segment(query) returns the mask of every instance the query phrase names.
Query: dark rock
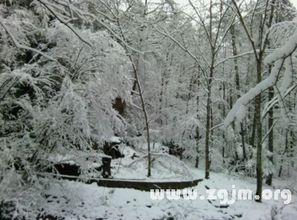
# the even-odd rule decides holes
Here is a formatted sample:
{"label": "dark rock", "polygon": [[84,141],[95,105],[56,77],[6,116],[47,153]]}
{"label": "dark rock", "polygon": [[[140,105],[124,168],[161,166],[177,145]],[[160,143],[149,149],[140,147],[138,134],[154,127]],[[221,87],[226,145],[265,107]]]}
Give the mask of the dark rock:
{"label": "dark rock", "polygon": [[112,105],[113,108],[122,116],[124,115],[126,107],[126,103],[125,100],[124,100],[120,97],[116,97]]}
{"label": "dark rock", "polygon": [[169,153],[170,155],[179,156],[182,161],[183,155],[183,151],[184,153],[185,149],[181,147],[173,141],[172,140],[168,142],[163,142],[163,145],[168,147],[169,149]]}
{"label": "dark rock", "polygon": [[76,164],[62,163],[57,163],[59,164],[54,164],[53,167],[47,170],[49,172],[57,172],[62,175],[73,176],[79,176],[81,172],[80,171],[80,166]]}

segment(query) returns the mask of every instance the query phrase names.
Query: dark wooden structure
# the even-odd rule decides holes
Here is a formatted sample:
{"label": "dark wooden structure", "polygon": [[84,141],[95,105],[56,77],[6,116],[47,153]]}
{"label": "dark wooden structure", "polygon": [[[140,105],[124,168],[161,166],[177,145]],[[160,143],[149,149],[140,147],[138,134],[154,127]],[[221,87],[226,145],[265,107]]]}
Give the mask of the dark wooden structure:
{"label": "dark wooden structure", "polygon": [[[114,188],[130,188],[138,190],[146,191],[150,191],[152,189],[182,189],[197,186],[199,182],[200,182],[204,179],[199,179],[175,181],[164,181],[140,179],[117,179],[97,178],[85,179],[80,177],[52,174],[54,176],[58,178],[69,180],[79,181],[83,182],[87,184],[97,183],[98,186]],[[41,173],[40,176],[44,176]]]}
{"label": "dark wooden structure", "polygon": [[101,176],[102,174],[103,178],[109,178],[111,175],[111,158],[105,157],[103,157],[102,160],[102,171]]}
{"label": "dark wooden structure", "polygon": [[149,180],[119,179],[91,179],[86,182],[88,183],[92,183],[96,182],[98,186],[110,187],[115,188],[130,188],[145,191],[149,191],[152,189],[182,189],[196,186],[202,179],[189,180],[177,181],[159,181]]}

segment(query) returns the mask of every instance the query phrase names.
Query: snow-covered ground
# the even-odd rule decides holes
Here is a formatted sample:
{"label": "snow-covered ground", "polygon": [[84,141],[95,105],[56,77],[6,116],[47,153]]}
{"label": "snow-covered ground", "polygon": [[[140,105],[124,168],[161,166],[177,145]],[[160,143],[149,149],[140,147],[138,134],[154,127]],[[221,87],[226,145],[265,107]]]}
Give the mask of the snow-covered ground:
{"label": "snow-covered ground", "polygon": [[[263,201],[263,203],[257,203],[254,201],[238,201],[228,207],[219,207],[219,201],[211,201],[198,199],[194,200],[170,200],[166,199],[160,200],[152,200],[150,197],[150,192],[146,192],[132,189],[127,189],[98,187],[95,183],[90,185],[82,183],[69,181],[62,181],[58,184],[52,184],[48,193],[52,195],[48,198],[49,202],[44,210],[57,213],[63,213],[63,217],[68,220],[75,219],[126,219],[130,220],[137,219],[145,220],[156,219],[185,219],[189,220],[210,219],[246,219],[255,220],[259,219],[263,220],[270,219],[297,220],[297,210],[296,197],[293,196],[291,204],[283,205],[282,200],[276,201]],[[206,191],[206,187],[217,189],[227,189],[231,191],[233,184],[237,189],[242,188],[255,190],[255,181],[248,178],[242,178],[216,173],[211,173],[211,178],[200,183],[194,189],[198,190],[198,195],[205,195]],[[203,171],[191,169],[195,176],[199,177],[203,177]]]}
{"label": "snow-covered ground", "polygon": [[[183,197],[177,200],[170,200],[166,198],[162,200],[152,200],[150,192],[141,191],[132,189],[99,187],[96,183],[90,185],[80,182],[61,180],[50,184],[48,190],[45,194],[50,195],[47,199],[48,202],[42,207],[44,212],[53,216],[59,216],[67,220],[78,219],[86,219],[90,220],[99,219],[109,219],[113,220],[122,219],[132,220],[136,219],[145,220],[157,219],[159,220],[164,219],[211,220],[227,219],[266,220],[270,219],[297,220],[297,200],[294,194],[290,204],[284,205],[283,200],[266,200],[261,203],[257,203],[253,200],[236,201],[232,204],[226,205],[220,203],[220,201],[213,198],[206,198],[209,193],[208,189],[224,189],[228,191],[229,201],[231,198],[232,190],[245,189],[249,189],[255,192],[255,179],[241,176],[233,176],[222,173],[213,173],[212,171],[210,180],[204,180],[191,189],[197,192],[197,199],[191,200],[187,200]],[[125,155],[125,157],[112,160],[112,170],[113,178],[134,179],[140,179],[144,181],[190,180],[203,178],[205,171],[194,168],[175,157],[164,153],[156,153],[164,151],[164,146],[158,144],[153,148],[152,165],[152,176],[149,178],[146,177],[147,160],[144,152],[135,150],[125,145],[121,145],[120,149]],[[274,186],[270,189],[274,190],[288,188],[295,192],[297,191],[296,185],[296,181],[274,180]],[[269,188],[265,184],[263,188]],[[204,199],[200,198],[204,195]]]}

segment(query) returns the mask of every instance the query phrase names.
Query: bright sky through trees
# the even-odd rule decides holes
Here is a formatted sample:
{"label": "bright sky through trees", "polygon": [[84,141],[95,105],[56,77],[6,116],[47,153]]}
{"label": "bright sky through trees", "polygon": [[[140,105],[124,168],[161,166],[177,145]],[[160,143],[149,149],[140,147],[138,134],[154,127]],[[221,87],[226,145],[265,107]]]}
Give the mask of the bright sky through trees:
{"label": "bright sky through trees", "polygon": [[[176,0],[177,3],[183,6],[186,5],[188,5],[188,0]],[[296,8],[297,6],[297,0],[291,0],[291,1]]]}

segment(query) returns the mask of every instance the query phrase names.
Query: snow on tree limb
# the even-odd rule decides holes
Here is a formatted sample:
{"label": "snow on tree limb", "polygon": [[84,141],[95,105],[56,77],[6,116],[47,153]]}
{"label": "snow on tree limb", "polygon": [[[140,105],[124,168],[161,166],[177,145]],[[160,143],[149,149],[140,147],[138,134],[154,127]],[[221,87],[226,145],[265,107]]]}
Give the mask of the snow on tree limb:
{"label": "snow on tree limb", "polygon": [[286,59],[288,57],[296,50],[297,46],[297,31],[296,31],[285,44],[285,45],[280,48],[276,49],[274,52],[269,55],[264,59],[264,63],[268,65],[268,64],[272,64],[278,60],[282,59]]}
{"label": "snow on tree limb", "polygon": [[38,0],[38,2],[39,2],[51,13],[55,16],[55,18],[71,30],[79,39],[91,48],[92,48],[92,45],[87,41],[79,34],[78,34],[70,24],[68,24],[68,22],[63,20],[63,19],[56,14],[54,10],[49,7],[46,3],[41,0]]}
{"label": "snow on tree limb", "polygon": [[[278,100],[276,96],[272,99],[272,100],[267,103],[264,108],[262,117],[264,118],[268,113],[270,109],[274,107],[278,102]],[[283,96],[284,97],[285,97],[291,93],[296,87],[297,89],[297,84],[292,85],[290,88],[289,87]]]}
{"label": "snow on tree limb", "polygon": [[225,128],[236,119],[241,111],[242,107],[245,106],[253,99],[263,91],[276,84],[278,80],[281,69],[285,64],[285,69],[284,78],[281,85],[280,92],[280,96],[283,96],[291,84],[292,82],[292,64],[290,56],[294,53],[297,48],[297,30],[284,45],[276,50],[265,58],[264,63],[266,65],[272,65],[274,62],[274,67],[272,68],[271,75],[266,79],[261,82],[251,89],[244,95],[236,101],[236,102],[226,117],[224,123]]}
{"label": "snow on tree limb", "polygon": [[[259,94],[263,91],[274,85],[277,81],[280,71],[284,63],[284,60],[277,60],[275,64],[269,77],[258,84],[253,88],[249,90],[246,94],[239,98],[234,105],[226,117],[224,122],[224,126],[226,127],[232,123],[240,114],[242,109],[244,109],[244,105],[245,106]],[[242,116],[239,117],[242,118]]]}

